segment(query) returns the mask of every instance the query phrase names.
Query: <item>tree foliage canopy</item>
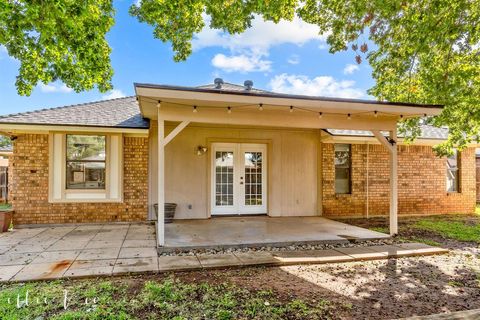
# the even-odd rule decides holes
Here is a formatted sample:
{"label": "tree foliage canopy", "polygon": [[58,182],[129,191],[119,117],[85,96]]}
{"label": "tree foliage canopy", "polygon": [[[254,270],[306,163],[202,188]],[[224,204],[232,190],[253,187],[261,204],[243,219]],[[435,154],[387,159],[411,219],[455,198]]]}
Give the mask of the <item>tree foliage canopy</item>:
{"label": "tree foliage canopy", "polygon": [[57,80],[64,82],[67,86],[78,92],[92,89],[96,86],[102,92],[110,89],[113,72],[110,60],[110,48],[105,37],[114,22],[112,0],[58,0],[24,1],[0,0],[0,45],[5,46],[9,55],[21,61],[16,83],[17,91],[23,95],[30,95],[34,87],[40,82],[45,84]]}
{"label": "tree foliage canopy", "polygon": [[[367,61],[372,67],[375,84],[368,92],[379,99],[401,102],[441,104],[446,106],[440,116],[429,119],[409,119],[402,122],[401,130],[413,139],[419,135],[419,121],[428,121],[438,126],[449,126],[450,138],[436,149],[441,154],[450,153],[453,147],[463,147],[476,140],[480,127],[480,0],[230,0],[142,0],[140,5],[131,5],[130,13],[141,21],[154,27],[154,37],[172,44],[175,61],[185,60],[192,52],[191,40],[205,27],[205,15],[210,16],[210,28],[219,29],[232,34],[241,33],[251,27],[253,19],[257,16],[269,21],[291,20],[296,16],[308,23],[318,25],[320,34],[326,34],[331,53],[349,50],[358,64]],[[17,83],[19,93],[28,94],[38,81],[46,82],[58,79],[78,91],[89,89],[96,85],[102,90],[110,88],[111,70],[109,58],[110,49],[105,41],[105,34],[113,23],[113,11],[111,1],[73,0],[60,1],[46,0],[40,2],[0,0],[0,43],[6,46],[10,55],[20,60],[22,64]]]}

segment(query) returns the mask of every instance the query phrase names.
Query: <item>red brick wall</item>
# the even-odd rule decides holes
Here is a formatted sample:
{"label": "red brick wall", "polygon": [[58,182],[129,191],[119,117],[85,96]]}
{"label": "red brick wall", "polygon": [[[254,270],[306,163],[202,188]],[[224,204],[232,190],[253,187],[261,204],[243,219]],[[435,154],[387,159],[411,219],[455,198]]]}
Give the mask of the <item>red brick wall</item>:
{"label": "red brick wall", "polygon": [[[470,148],[463,151],[461,157],[461,193],[446,193],[446,160],[435,155],[431,147],[427,146],[399,146],[398,154],[399,168],[399,214],[436,214],[459,213],[472,213],[475,209],[476,200],[475,171],[475,148]],[[328,216],[365,216],[367,211],[367,144],[352,144],[352,193],[347,195],[336,195],[334,188],[334,144],[323,144],[323,215]],[[382,145],[368,145],[369,162],[368,197],[368,211],[370,215],[386,215],[389,211],[389,156],[387,151]]]}
{"label": "red brick wall", "polygon": [[13,143],[14,152],[10,162],[10,199],[15,211],[14,218],[14,224],[74,223],[120,221],[144,221],[147,217],[148,175],[148,138],[124,137],[124,203],[48,203],[49,157],[48,135],[36,134],[19,135]]}

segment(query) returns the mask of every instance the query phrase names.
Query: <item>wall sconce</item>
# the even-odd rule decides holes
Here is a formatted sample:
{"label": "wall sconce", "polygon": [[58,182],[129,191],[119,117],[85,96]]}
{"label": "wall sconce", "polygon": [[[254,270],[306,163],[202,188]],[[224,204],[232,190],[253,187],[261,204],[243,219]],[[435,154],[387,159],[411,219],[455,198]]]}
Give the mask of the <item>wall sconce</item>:
{"label": "wall sconce", "polygon": [[198,146],[196,150],[196,154],[199,156],[201,156],[205,154],[208,150],[209,149],[205,146]]}

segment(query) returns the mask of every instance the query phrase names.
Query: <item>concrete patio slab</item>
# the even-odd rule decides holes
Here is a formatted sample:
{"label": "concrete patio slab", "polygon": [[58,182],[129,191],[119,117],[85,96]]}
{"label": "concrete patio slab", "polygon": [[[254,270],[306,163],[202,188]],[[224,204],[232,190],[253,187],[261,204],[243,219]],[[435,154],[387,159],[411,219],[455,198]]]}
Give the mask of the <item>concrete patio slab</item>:
{"label": "concrete patio slab", "polygon": [[201,269],[202,267],[199,260],[196,256],[162,256],[158,258],[158,269],[163,272],[170,271],[182,271],[194,269]]}
{"label": "concrete patio slab", "polygon": [[156,240],[130,240],[126,239],[123,243],[122,247],[137,247],[135,248],[144,247],[155,247],[156,245]]}
{"label": "concrete patio slab", "polygon": [[278,258],[274,257],[273,253],[267,252],[263,252],[259,251],[261,252],[248,252],[234,253],[235,256],[241,261],[242,265],[276,265],[281,264],[281,263]]}
{"label": "concrete patio slab", "polygon": [[[272,252],[260,251],[241,252],[226,254],[200,254],[188,256],[158,256],[156,242],[150,238],[155,235],[154,225],[148,224],[81,225],[64,227],[21,229],[0,235],[0,281],[22,281],[68,277],[79,277],[141,272],[156,272],[177,271],[207,268],[220,268],[253,265],[278,265],[339,262],[417,255],[424,255],[449,252],[447,250],[420,244],[401,244],[389,246],[381,246],[342,248],[331,250],[276,251]],[[202,231],[223,232],[220,238],[237,241],[248,235],[239,228],[245,225],[239,219],[233,230],[229,230],[228,224],[224,225],[225,230],[218,229],[222,224]],[[263,218],[256,222],[256,232],[271,228],[286,233],[285,226],[278,227],[276,218],[272,226],[271,220],[260,226]],[[299,227],[293,227],[292,238],[311,241],[314,236],[301,236],[302,231],[312,232],[304,225]],[[190,234],[190,241],[202,238],[207,242],[214,238],[214,234]],[[256,241],[272,241],[276,238],[271,235],[249,234]],[[336,237],[346,236],[350,229],[342,224],[331,226],[338,229]],[[369,236],[361,230],[356,235]],[[186,241],[188,235],[182,234],[180,238]],[[330,235],[324,235],[316,238],[328,239]],[[310,220],[317,223],[322,220],[315,218]],[[314,228],[320,228],[319,224],[314,224]],[[282,225],[287,221],[280,218]],[[233,236],[229,237],[229,232],[233,232]]]}
{"label": "concrete patio slab", "polygon": [[431,246],[421,243],[404,243],[402,244],[396,244],[395,246],[399,247],[401,249],[401,253],[404,255],[409,255],[409,256],[413,255],[440,254],[448,253],[448,250],[443,248],[435,247]]}
{"label": "concrete patio slab", "polygon": [[0,255],[0,266],[21,265],[21,264],[25,265],[30,263],[35,257],[39,255],[39,253],[9,253],[7,252],[6,254]]}
{"label": "concrete patio slab", "polygon": [[92,260],[113,259],[117,259],[120,251],[120,247],[116,247],[118,248],[107,248],[89,249],[85,249],[81,251],[77,258],[77,260]]}
{"label": "concrete patio slab", "polygon": [[139,258],[117,259],[113,271],[114,274],[128,273],[143,272],[158,272],[158,257],[149,257],[147,258]]}
{"label": "concrete patio slab", "polygon": [[37,244],[22,244],[22,243],[13,247],[10,251],[12,253],[29,253],[42,252],[46,250],[47,248],[51,246],[51,244],[35,243]]}
{"label": "concrete patio slab", "polygon": [[77,250],[73,250],[71,251],[46,251],[41,253],[37,256],[30,262],[31,264],[46,263],[51,263],[63,260],[69,260],[73,261],[77,258],[81,251]]}
{"label": "concrete patio slab", "polygon": [[[335,243],[348,243],[348,239],[362,240],[381,239],[389,238],[389,235],[319,217],[277,217],[258,216],[254,217],[224,217],[201,220],[177,220],[170,224],[165,224],[165,245],[163,250],[192,249],[204,248],[235,247],[285,246],[294,244]],[[126,239],[130,239],[128,234]]]}
{"label": "concrete patio slab", "polygon": [[403,255],[400,248],[396,246],[392,245],[377,245],[375,246],[370,246],[368,247],[369,249],[383,254],[388,256],[389,257],[399,257],[403,256]]}
{"label": "concrete patio slab", "polygon": [[72,238],[72,240],[65,238],[58,241],[45,250],[47,251],[51,251],[72,250],[77,250],[85,248],[85,247],[89,242],[89,240],[82,240],[76,239],[75,242]]}
{"label": "concrete patio slab", "polygon": [[350,248],[335,248],[335,251],[337,251],[353,258],[356,260],[369,260],[384,259],[388,258],[388,255],[384,253],[370,249],[367,247],[352,247]]}
{"label": "concrete patio slab", "polygon": [[62,277],[64,273],[72,263],[74,261],[68,260],[62,260],[55,262],[51,263],[31,264],[26,266],[15,275],[12,279],[14,281],[44,280],[51,279],[57,279]]}
{"label": "concrete patio slab", "polygon": [[157,257],[158,255],[157,249],[153,247],[149,247],[131,248],[122,247],[121,249],[118,257],[119,259],[124,258],[142,258],[153,257]]}
{"label": "concrete patio slab", "polygon": [[22,269],[26,266],[24,265],[13,265],[11,266],[1,266],[0,269],[0,281],[7,281],[9,280]]}
{"label": "concrete patio slab", "polygon": [[106,259],[104,260],[76,260],[64,274],[64,277],[78,277],[89,276],[108,275],[112,275],[114,264],[115,266],[116,259]]}
{"label": "concrete patio slab", "polygon": [[353,261],[356,259],[351,256],[340,252],[335,250],[327,249],[325,250],[316,250],[286,251],[274,253],[274,257],[280,261],[282,265],[301,264],[306,264],[337,263]]}
{"label": "concrete patio slab", "polygon": [[98,241],[92,240],[83,248],[85,249],[91,249],[110,248],[118,248],[122,247],[123,239],[119,239],[117,240],[102,240]]}
{"label": "concrete patio slab", "polygon": [[215,254],[197,255],[201,265],[205,268],[217,268],[228,267],[241,266],[243,262],[232,253],[230,254]]}

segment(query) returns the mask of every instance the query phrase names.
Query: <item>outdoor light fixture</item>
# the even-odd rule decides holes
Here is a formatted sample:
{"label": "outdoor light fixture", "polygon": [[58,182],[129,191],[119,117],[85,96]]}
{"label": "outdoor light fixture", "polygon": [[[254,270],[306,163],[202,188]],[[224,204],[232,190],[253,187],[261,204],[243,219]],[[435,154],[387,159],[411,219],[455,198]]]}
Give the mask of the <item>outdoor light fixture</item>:
{"label": "outdoor light fixture", "polygon": [[321,112],[318,113],[318,117],[320,120],[323,116],[323,113]]}
{"label": "outdoor light fixture", "polygon": [[350,112],[347,116],[348,120],[351,120],[351,115]]}
{"label": "outdoor light fixture", "polygon": [[378,111],[375,110],[374,113],[374,117],[377,118],[378,116]]}
{"label": "outdoor light fixture", "polygon": [[198,106],[193,106],[193,113],[197,113],[198,112],[197,107]]}
{"label": "outdoor light fixture", "polygon": [[259,111],[263,111],[263,105],[264,104],[260,103],[258,109]]}
{"label": "outdoor light fixture", "polygon": [[290,113],[292,113],[294,111],[293,106],[290,106]]}
{"label": "outdoor light fixture", "polygon": [[209,149],[205,146],[200,146],[202,145],[198,146],[197,145],[196,154],[199,156],[201,156],[205,154],[208,150]]}
{"label": "outdoor light fixture", "polygon": [[232,113],[231,107],[229,105],[227,108],[227,113],[230,114]]}
{"label": "outdoor light fixture", "polygon": [[161,107],[161,103],[160,99],[157,103],[157,108],[160,108]]}

